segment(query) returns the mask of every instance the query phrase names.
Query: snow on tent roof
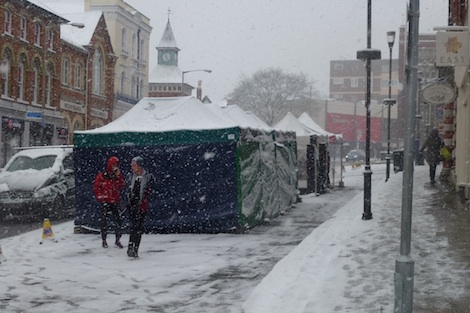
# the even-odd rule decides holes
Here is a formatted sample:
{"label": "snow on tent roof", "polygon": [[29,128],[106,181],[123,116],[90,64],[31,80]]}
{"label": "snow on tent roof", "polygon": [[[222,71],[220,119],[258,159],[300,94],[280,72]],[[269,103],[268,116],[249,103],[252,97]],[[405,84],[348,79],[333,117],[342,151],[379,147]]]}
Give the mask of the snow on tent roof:
{"label": "snow on tent roof", "polygon": [[328,132],[321,127],[305,112],[303,113],[302,113],[298,119],[300,122],[309,128],[314,130],[322,135],[330,137],[334,136],[337,137],[342,135],[338,135],[333,133]]}
{"label": "snow on tent roof", "polygon": [[268,132],[272,131],[272,128],[264,122],[255,114],[249,111],[245,111],[237,105],[227,105],[221,106],[211,103],[206,104],[211,110],[228,118],[237,124],[241,128],[247,128],[263,130]]}
{"label": "snow on tent roof", "polygon": [[319,136],[322,135],[322,134],[310,128],[302,123],[290,112],[288,112],[285,117],[278,122],[274,127],[274,129],[276,129],[286,131],[294,131],[296,132],[296,136],[308,136],[315,135]]}
{"label": "snow on tent roof", "polygon": [[92,133],[108,133],[131,132],[160,132],[180,130],[202,130],[234,128],[239,126],[232,121],[215,113],[195,97],[189,96],[190,97],[143,98],[130,110],[114,121],[106,125],[96,129],[85,131],[78,131],[74,132],[83,134]]}

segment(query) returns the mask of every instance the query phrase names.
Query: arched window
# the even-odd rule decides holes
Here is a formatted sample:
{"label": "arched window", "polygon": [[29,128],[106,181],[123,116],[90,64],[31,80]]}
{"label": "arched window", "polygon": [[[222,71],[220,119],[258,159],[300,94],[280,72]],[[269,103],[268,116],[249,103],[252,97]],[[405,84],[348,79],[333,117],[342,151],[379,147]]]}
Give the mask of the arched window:
{"label": "arched window", "polygon": [[46,71],[45,84],[45,94],[46,98],[45,99],[45,103],[47,106],[51,106],[52,104],[52,76],[54,72],[52,64],[49,64]]}
{"label": "arched window", "polygon": [[134,60],[136,57],[137,43],[137,39],[136,34],[133,34],[132,39],[132,48],[131,46],[132,52],[131,56]]}
{"label": "arched window", "polygon": [[62,61],[62,84],[67,85],[67,87],[70,83],[70,75],[71,71],[70,66],[70,60],[68,57],[64,57]]}
{"label": "arched window", "polygon": [[136,86],[137,84],[135,76],[132,77],[131,90],[131,97],[135,99],[136,97],[136,88],[137,90]]}
{"label": "arched window", "polygon": [[95,52],[94,54],[93,61],[93,93],[99,95],[103,94],[103,74],[104,66],[103,55],[101,49],[98,48]]}
{"label": "arched window", "polygon": [[127,30],[124,28],[122,28],[122,38],[121,47],[122,53],[127,55],[128,54],[127,47]]}
{"label": "arched window", "polygon": [[5,96],[9,97],[9,93],[10,73],[10,67],[11,61],[10,63],[11,54],[10,50],[6,50],[2,59],[2,61],[0,65],[0,70],[2,79],[1,86],[1,94]]}
{"label": "arched window", "polygon": [[32,102],[35,103],[39,103],[39,79],[40,65],[40,61],[37,59],[35,59],[33,67],[33,72],[32,91]]}
{"label": "arched window", "polygon": [[83,67],[81,63],[79,62],[77,62],[75,66],[75,87],[79,89],[82,89],[83,81]]}
{"label": "arched window", "polygon": [[125,83],[126,77],[125,72],[124,70],[121,74],[120,83],[120,89],[121,95],[125,95],[126,94],[125,91]]}
{"label": "arched window", "polygon": [[11,34],[12,30],[12,14],[7,8],[4,12],[4,23],[5,21],[4,28],[4,32],[8,34]]}
{"label": "arched window", "polygon": [[18,99],[24,100],[25,80],[25,71],[26,65],[25,56],[21,54],[18,66],[17,78],[18,80]]}
{"label": "arched window", "polygon": [[138,96],[138,99],[140,99],[144,97],[144,82],[142,78],[140,81],[139,92],[140,90],[140,92]]}

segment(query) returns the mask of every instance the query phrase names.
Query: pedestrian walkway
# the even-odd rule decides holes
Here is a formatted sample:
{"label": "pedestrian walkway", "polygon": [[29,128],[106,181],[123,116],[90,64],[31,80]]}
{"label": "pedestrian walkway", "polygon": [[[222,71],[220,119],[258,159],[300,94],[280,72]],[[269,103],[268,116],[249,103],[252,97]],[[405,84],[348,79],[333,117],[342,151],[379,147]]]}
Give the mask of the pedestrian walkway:
{"label": "pedestrian walkway", "polygon": [[[400,242],[403,178],[403,172],[392,173],[389,182],[372,184],[372,220],[364,221],[360,219],[363,206],[363,194],[358,195],[336,213],[334,217],[321,225],[288,255],[282,259],[253,291],[243,306],[243,313],[312,313],[325,312],[378,313],[393,312],[395,295],[394,286],[395,262],[399,256]],[[470,313],[470,215],[466,203],[460,201],[457,193],[445,183],[439,181],[433,185],[429,181],[429,170],[427,166],[415,166],[413,186],[411,254],[414,265],[413,313]]]}

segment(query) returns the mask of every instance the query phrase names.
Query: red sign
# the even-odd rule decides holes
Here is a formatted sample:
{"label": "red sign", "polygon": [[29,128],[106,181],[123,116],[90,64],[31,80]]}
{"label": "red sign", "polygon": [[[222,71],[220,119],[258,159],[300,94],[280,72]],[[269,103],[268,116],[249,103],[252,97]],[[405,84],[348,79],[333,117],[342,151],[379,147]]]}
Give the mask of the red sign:
{"label": "red sign", "polygon": [[[327,113],[327,131],[332,133],[339,134],[343,134],[343,141],[356,141],[365,142],[366,138],[366,116],[357,116],[345,114],[333,113]],[[371,117],[371,127],[370,138],[371,142],[381,142],[381,128],[382,118],[378,117]]]}

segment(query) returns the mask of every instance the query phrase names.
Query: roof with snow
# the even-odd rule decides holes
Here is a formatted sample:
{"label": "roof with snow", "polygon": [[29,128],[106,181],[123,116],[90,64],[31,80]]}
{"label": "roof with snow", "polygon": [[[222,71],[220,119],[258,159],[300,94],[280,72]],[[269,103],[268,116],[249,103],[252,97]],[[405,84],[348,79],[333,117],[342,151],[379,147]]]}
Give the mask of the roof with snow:
{"label": "roof with snow", "polygon": [[149,76],[149,83],[177,83],[182,84],[182,73],[181,69],[177,66],[171,65],[166,65],[158,64],[152,71]]}
{"label": "roof with snow", "polygon": [[83,23],[86,27],[79,28],[69,25],[61,25],[61,39],[73,45],[82,47],[86,45],[90,44],[93,35],[100,19],[103,13],[99,11],[91,11],[89,12],[78,13],[72,14],[64,14],[62,15],[71,21]]}
{"label": "roof with snow", "polygon": [[266,131],[272,131],[272,128],[264,122],[255,114],[249,111],[245,111],[236,105],[232,105],[220,106],[216,104],[208,103],[206,105],[217,113],[222,114],[236,123],[239,127],[244,128],[258,129]]}
{"label": "roof with snow", "polygon": [[85,131],[76,131],[76,133],[109,133],[132,132],[160,132],[182,130],[203,130],[233,128],[238,126],[235,122],[221,115],[216,113],[195,97],[183,97],[153,98],[146,97],[142,99],[130,110],[114,121],[106,125],[96,129]]}
{"label": "roof with snow", "polygon": [[179,50],[177,47],[177,44],[170,24],[170,20],[169,19],[165,28],[161,39],[158,45],[157,44],[157,49],[160,48],[175,48]]}
{"label": "roof with snow", "polygon": [[316,135],[318,136],[323,135],[322,134],[310,128],[304,124],[299,121],[291,112],[288,112],[285,117],[278,122],[273,128],[276,129],[286,131],[294,131],[296,132],[296,136],[307,136]]}

